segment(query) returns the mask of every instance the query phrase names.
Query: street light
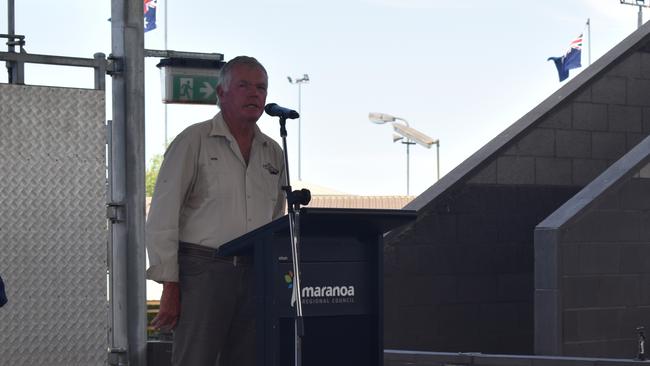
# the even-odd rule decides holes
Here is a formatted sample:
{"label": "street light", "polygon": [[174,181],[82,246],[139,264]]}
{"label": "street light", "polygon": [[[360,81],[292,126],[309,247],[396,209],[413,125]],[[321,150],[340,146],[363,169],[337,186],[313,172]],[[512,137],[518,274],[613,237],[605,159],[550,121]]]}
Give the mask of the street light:
{"label": "street light", "polygon": [[310,81],[308,74],[303,74],[302,78],[293,79],[289,76],[287,76],[288,81],[292,84],[298,84],[298,102],[299,106],[298,107],[298,111],[300,116],[298,119],[298,180],[301,180],[301,115],[302,117],[301,108],[301,85]]}
{"label": "street light", "polygon": [[[410,145],[418,144],[426,148],[430,148],[434,143],[437,148],[436,154],[437,162],[437,179],[439,180],[440,176],[439,161],[439,139],[434,139],[415,129],[410,127],[408,121],[402,118],[383,113],[371,112],[368,117],[371,122],[378,124],[384,124],[388,122],[392,124],[394,132],[397,132],[393,136],[393,143],[402,140],[401,143],[406,145],[407,165],[407,196],[410,192],[410,170],[409,155]],[[403,121],[405,124],[398,123],[394,122],[397,120]]]}
{"label": "street light", "polygon": [[640,28],[641,27],[643,22],[642,17],[643,19],[642,12],[642,8],[644,7],[648,8],[650,5],[646,4],[646,0],[620,0],[621,5],[622,4],[629,5],[638,6],[639,9],[638,14],[638,28]]}

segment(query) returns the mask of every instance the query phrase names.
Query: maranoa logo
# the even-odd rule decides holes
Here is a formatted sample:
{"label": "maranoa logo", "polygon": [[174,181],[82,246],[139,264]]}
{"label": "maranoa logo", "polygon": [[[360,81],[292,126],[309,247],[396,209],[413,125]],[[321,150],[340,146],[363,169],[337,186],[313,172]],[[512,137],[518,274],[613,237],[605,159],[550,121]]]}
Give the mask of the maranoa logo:
{"label": "maranoa logo", "polygon": [[[343,286],[307,286],[302,288],[301,292],[302,298],[311,298],[334,297],[355,297],[355,286]],[[290,271],[284,275],[284,280],[288,288],[293,288],[293,278],[294,276],[292,271]]]}
{"label": "maranoa logo", "polygon": [[324,297],[355,297],[355,290],[354,286],[317,286],[313,287],[309,286],[307,287],[303,287],[301,292],[303,298]]}

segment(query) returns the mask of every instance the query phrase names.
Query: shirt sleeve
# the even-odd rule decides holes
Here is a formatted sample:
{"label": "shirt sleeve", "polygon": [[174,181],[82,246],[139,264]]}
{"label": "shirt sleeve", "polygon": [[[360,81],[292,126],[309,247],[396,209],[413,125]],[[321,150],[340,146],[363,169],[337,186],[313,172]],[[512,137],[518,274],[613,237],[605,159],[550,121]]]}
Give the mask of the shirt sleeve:
{"label": "shirt sleeve", "polygon": [[147,278],[159,282],[169,281],[178,282],[178,261],[179,219],[184,202],[196,178],[198,155],[198,143],[192,141],[191,134],[182,132],[172,143],[167,150],[157,178],[149,213],[145,227],[145,240],[150,266],[147,271]]}

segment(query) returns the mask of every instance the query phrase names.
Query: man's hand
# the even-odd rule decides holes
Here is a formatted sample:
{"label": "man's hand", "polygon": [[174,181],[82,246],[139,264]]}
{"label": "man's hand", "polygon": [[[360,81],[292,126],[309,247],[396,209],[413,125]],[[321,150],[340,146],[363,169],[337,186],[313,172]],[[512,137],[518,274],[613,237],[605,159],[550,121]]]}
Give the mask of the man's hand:
{"label": "man's hand", "polygon": [[161,297],[158,315],[152,320],[151,324],[155,329],[165,331],[165,332],[173,330],[176,326],[180,313],[180,291],[178,282],[163,282],[163,291]]}

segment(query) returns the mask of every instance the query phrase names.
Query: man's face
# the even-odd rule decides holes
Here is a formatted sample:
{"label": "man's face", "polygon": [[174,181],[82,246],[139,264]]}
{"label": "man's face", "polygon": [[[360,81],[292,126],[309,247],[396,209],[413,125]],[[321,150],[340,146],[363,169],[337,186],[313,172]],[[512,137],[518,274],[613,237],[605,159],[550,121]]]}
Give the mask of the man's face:
{"label": "man's face", "polygon": [[243,65],[235,65],[232,70],[230,83],[227,85],[227,89],[223,88],[218,88],[219,99],[221,106],[220,108],[226,120],[237,122],[241,121],[255,123],[262,115],[266,100],[268,83],[267,77],[263,70],[255,66]]}

